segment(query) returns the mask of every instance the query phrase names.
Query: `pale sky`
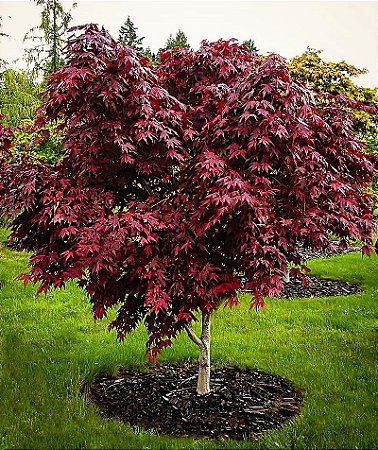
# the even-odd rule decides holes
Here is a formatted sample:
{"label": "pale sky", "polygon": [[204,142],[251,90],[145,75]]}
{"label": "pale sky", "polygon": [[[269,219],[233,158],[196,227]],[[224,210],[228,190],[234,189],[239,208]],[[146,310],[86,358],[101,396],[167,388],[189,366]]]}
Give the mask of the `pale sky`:
{"label": "pale sky", "polygon": [[[324,50],[324,59],[336,62],[344,60],[358,67],[368,69],[369,73],[357,79],[361,85],[372,87],[377,86],[378,47],[377,42],[378,2],[370,1],[197,1],[193,0],[149,1],[94,1],[76,0],[77,8],[73,10],[73,18],[72,25],[94,22],[105,26],[116,39],[118,31],[129,14],[134,24],[138,27],[139,35],[144,36],[144,46],[150,46],[153,52],[163,47],[169,34],[181,29],[185,32],[192,47],[197,48],[202,39],[211,40],[236,38],[241,41],[252,38],[262,53],[273,51],[287,58],[303,53],[307,46]],[[0,14],[3,18],[3,31],[11,35],[11,39],[1,38],[0,43],[0,58],[11,61],[22,56],[22,38],[30,28],[39,24],[40,8],[32,1],[0,1]],[[63,6],[67,9],[74,3],[63,1]]]}

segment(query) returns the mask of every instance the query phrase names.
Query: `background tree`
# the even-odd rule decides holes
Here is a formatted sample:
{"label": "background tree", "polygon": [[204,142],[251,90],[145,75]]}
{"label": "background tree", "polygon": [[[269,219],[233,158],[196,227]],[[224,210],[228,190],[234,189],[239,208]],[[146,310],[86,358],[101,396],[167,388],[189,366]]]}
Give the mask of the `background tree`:
{"label": "background tree", "polygon": [[[67,64],[50,77],[46,98],[35,126],[45,126],[46,122],[61,120],[66,154],[57,164],[50,166],[25,159],[21,165],[0,158],[0,201],[2,213],[14,216],[12,237],[33,250],[30,273],[20,276],[25,281],[40,282],[38,293],[64,286],[69,279],[76,279],[89,295],[95,318],[102,318],[111,306],[119,306],[116,318],[111,323],[120,340],[143,322],[148,330],[147,354],[153,359],[184,329],[200,349],[197,393],[206,395],[210,388],[210,325],[212,312],[222,305],[236,305],[242,277],[246,280],[245,288],[252,290],[252,307],[263,306],[263,296],[279,295],[289,268],[292,276],[301,276],[302,262],[297,250],[297,240],[311,248],[332,248],[329,230],[346,246],[351,236],[364,242],[363,253],[370,252],[375,226],[371,209],[371,197],[363,191],[374,172],[374,158],[360,153],[362,143],[353,135],[351,115],[334,97],[320,95],[315,103],[312,90],[291,80],[285,60],[273,54],[264,60],[235,43],[222,40],[211,44],[204,42],[196,52],[178,49],[161,52],[159,65],[152,71],[143,56],[116,43],[104,30],[89,25],[80,29],[68,48]],[[0,133],[3,154],[12,153],[11,139],[6,131]],[[198,320],[203,324],[199,335],[191,325]],[[321,96],[325,105],[317,109]]]}
{"label": "background tree", "polygon": [[190,49],[190,45],[185,34],[182,30],[179,29],[174,38],[171,33],[166,42],[165,47],[168,48],[172,49],[177,48],[183,48]]}
{"label": "background tree", "polygon": [[[57,123],[48,124],[42,129],[34,130],[35,112],[42,103],[41,92],[46,86],[33,80],[27,72],[8,69],[0,74],[1,85],[0,86],[0,109],[3,115],[3,125],[13,127],[14,141],[14,154],[20,155],[26,152],[31,157],[36,160],[42,159],[45,163],[51,164],[59,159],[62,155],[63,149]],[[32,143],[32,151],[30,149]]]}
{"label": "background tree", "polygon": [[119,36],[118,40],[122,45],[130,47],[138,51],[143,51],[143,46],[142,42],[144,39],[144,37],[139,37],[137,33],[137,28],[134,24],[128,15],[127,19],[121,27],[119,32]]}
{"label": "background tree", "polygon": [[[5,33],[2,31],[1,31],[3,27],[3,16],[0,16],[0,37],[5,37],[9,38],[10,36],[9,34]],[[9,15],[8,17],[10,17]]]}
{"label": "background tree", "polygon": [[257,52],[258,50],[255,44],[254,40],[250,39],[243,41],[243,44],[245,44],[247,48],[250,52]]}
{"label": "background tree", "polygon": [[[365,144],[364,151],[378,155],[378,101],[377,88],[372,89],[359,86],[354,79],[359,76],[366,73],[367,69],[360,69],[344,61],[337,63],[325,61],[321,58],[322,51],[309,48],[304,54],[294,57],[290,62],[289,67],[291,75],[297,80],[307,83],[317,92],[325,92],[335,95],[343,96],[356,102],[360,102],[371,107],[371,109],[363,109],[349,108],[353,116],[353,127],[356,133]],[[375,178],[372,185],[376,203],[378,202],[378,179]]]}
{"label": "background tree", "polygon": [[[2,114],[4,126],[13,127],[13,139],[14,151],[12,157],[13,160],[18,160],[26,153],[34,160],[43,160],[46,164],[51,164],[59,159],[62,155],[62,150],[61,137],[57,131],[57,123],[53,124],[48,124],[44,129],[34,130],[35,112],[42,102],[41,93],[45,88],[44,84],[39,82],[31,76],[30,72],[24,71],[19,71],[10,68],[3,70],[0,74],[0,110]],[[33,150],[29,150],[32,144]],[[9,36],[3,33],[3,36]]]}
{"label": "background tree", "polygon": [[[371,107],[378,108],[378,103],[377,88],[371,89],[360,86],[355,82],[354,78],[360,75],[367,73],[367,69],[360,69],[344,61],[336,63],[325,61],[321,58],[322,51],[308,48],[306,52],[291,59],[289,65],[290,72],[294,79],[307,83],[317,92],[324,92],[336,95],[343,95],[354,101],[361,102]],[[354,130],[364,139],[375,136],[377,132],[378,116],[376,111],[363,110],[359,109],[352,109],[354,120]]]}
{"label": "background tree", "polygon": [[[0,16],[0,39],[7,38],[11,37],[10,36],[9,34],[5,33],[2,31],[3,27],[3,18],[4,17]],[[6,61],[2,58],[0,58],[0,71],[1,71],[5,69],[7,65],[7,61]]]}
{"label": "background tree", "polygon": [[150,47],[147,47],[144,53],[145,56],[149,58],[152,64],[154,65],[158,64],[158,56],[154,53],[152,51]]}
{"label": "background tree", "polygon": [[5,120],[4,124],[15,126],[20,125],[33,118],[36,109],[41,105],[42,101],[40,94],[41,90],[41,86],[32,79],[27,72],[21,71],[17,71],[13,69],[6,69],[0,75],[1,84],[0,87],[0,109],[5,116]]}
{"label": "background tree", "polygon": [[[24,42],[30,40],[33,46],[25,49],[25,60],[32,69],[32,73],[37,76],[41,75],[45,76],[55,71],[64,63],[63,52],[63,48],[65,44],[70,21],[72,20],[71,10],[65,12],[62,3],[58,0],[34,0],[38,6],[42,6],[40,25],[31,29],[24,37]],[[73,3],[73,8],[77,5]]]}

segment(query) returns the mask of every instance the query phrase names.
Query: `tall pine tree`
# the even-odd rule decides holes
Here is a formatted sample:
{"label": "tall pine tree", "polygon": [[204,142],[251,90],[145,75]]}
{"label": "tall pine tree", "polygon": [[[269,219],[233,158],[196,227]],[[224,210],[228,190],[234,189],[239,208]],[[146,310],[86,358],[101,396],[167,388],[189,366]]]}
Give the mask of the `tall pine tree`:
{"label": "tall pine tree", "polygon": [[[64,63],[63,56],[63,49],[65,44],[67,31],[69,27],[69,24],[72,19],[71,10],[65,11],[62,4],[59,0],[34,0],[38,6],[42,6],[41,17],[41,21],[39,25],[31,29],[24,37],[24,42],[28,40],[32,41],[32,46],[25,49],[25,58],[30,68],[31,65],[33,75],[37,76],[44,75],[45,77],[49,74],[55,72]],[[75,7],[76,3],[72,5]]]}
{"label": "tall pine tree", "polygon": [[258,50],[255,44],[254,40],[250,39],[243,41],[243,45],[244,43],[245,45],[250,52],[257,52]]}
{"label": "tall pine tree", "polygon": [[144,37],[139,37],[137,33],[138,28],[134,24],[128,15],[127,19],[122,26],[119,31],[119,36],[118,40],[123,46],[127,46],[132,48],[138,51],[143,51],[143,46],[142,42],[144,39]]}
{"label": "tall pine tree", "polygon": [[167,39],[165,47],[173,49],[177,48],[181,48],[190,49],[190,45],[185,34],[180,28],[177,32],[175,37],[173,37],[171,33],[168,39]]}
{"label": "tall pine tree", "polygon": [[147,47],[144,51],[144,55],[149,58],[152,64],[153,65],[159,64],[158,63],[158,58],[156,54],[152,52],[152,51],[150,47]]}
{"label": "tall pine tree", "polygon": [[[3,25],[3,18],[4,17],[0,16],[0,38],[2,38],[7,37],[5,38],[10,38],[10,36],[6,33],[2,31]],[[7,63],[4,59],[0,57],[0,70],[6,69]]]}

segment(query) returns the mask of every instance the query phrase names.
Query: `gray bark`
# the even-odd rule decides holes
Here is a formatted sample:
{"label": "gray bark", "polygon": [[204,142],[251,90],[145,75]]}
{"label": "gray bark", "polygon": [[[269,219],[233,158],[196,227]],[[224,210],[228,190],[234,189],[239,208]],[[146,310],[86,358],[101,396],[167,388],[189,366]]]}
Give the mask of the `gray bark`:
{"label": "gray bark", "polygon": [[287,283],[291,282],[290,281],[290,271],[288,270],[284,278],[284,281]]}
{"label": "gray bark", "polygon": [[210,333],[211,317],[210,313],[206,312],[202,312],[202,326],[201,337],[199,338],[195,333],[191,327],[191,325],[187,325],[185,328],[190,338],[200,349],[197,389],[197,395],[204,395],[210,392],[210,341],[211,334]]}

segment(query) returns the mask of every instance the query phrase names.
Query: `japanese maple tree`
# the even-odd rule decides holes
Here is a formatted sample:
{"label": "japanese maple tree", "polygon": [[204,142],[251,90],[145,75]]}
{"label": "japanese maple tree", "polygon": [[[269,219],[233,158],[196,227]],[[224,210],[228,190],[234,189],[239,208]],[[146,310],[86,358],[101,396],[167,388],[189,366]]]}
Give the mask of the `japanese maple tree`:
{"label": "japanese maple tree", "polygon": [[[121,339],[143,322],[148,330],[147,354],[153,360],[183,329],[200,348],[198,394],[209,393],[210,365],[210,320],[212,312],[222,304],[230,306],[238,304],[237,293],[243,287],[252,291],[252,307],[263,307],[263,296],[278,296],[288,273],[299,277],[305,270],[297,250],[298,241],[311,248],[331,248],[330,230],[345,247],[353,236],[364,242],[363,252],[370,252],[374,230],[370,196],[365,192],[375,171],[375,159],[360,153],[362,144],[351,132],[352,118],[340,98],[314,93],[303,85],[292,80],[284,60],[274,54],[264,60],[235,41],[203,42],[199,50],[177,49],[161,51],[157,67],[131,49],[122,47],[105,31],[93,25],[76,28],[68,43],[67,64],[50,77],[43,106],[39,109],[35,127],[43,127],[49,122],[58,120],[66,154],[51,167],[24,157],[22,163],[11,158],[11,130],[0,130],[2,150],[0,190],[2,213],[14,216],[12,237],[33,250],[30,272],[19,277],[25,281],[40,282],[38,293],[63,286],[73,278],[89,294],[95,318],[102,318],[110,307],[119,305],[117,316],[110,325]],[[203,331],[198,337],[191,325],[200,315]]]}

